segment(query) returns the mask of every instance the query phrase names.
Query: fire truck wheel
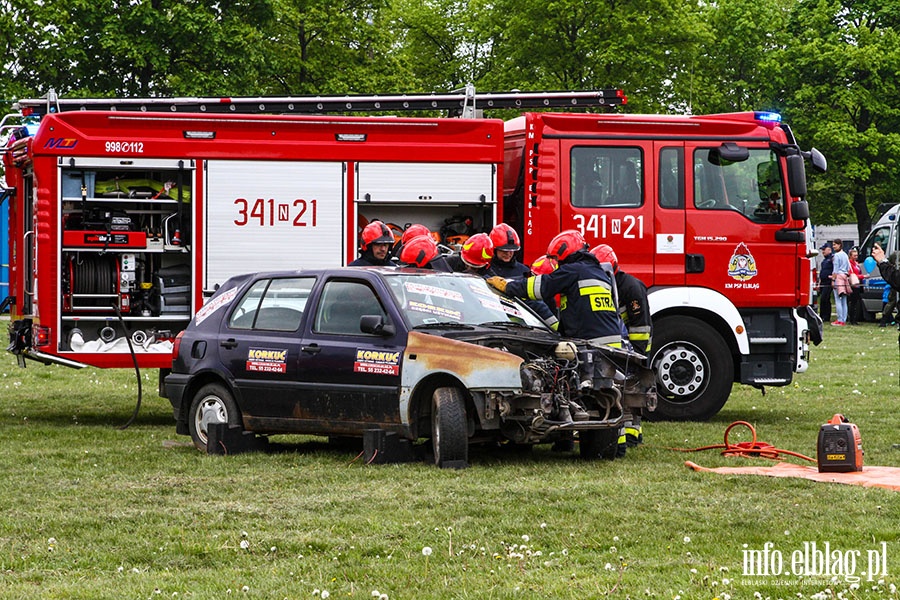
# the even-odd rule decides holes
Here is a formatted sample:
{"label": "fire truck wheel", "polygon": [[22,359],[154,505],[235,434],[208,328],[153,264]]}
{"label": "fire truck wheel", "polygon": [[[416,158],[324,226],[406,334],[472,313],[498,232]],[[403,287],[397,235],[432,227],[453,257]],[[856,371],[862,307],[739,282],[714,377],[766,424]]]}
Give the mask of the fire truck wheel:
{"label": "fire truck wheel", "polygon": [[662,320],[654,324],[653,345],[655,349],[652,364],[657,376],[657,388],[658,402],[656,410],[647,415],[654,420],[705,421],[719,412],[729,396],[733,380],[733,358],[727,345],[711,326],[698,319],[690,317],[679,317]]}
{"label": "fire truck wheel", "polygon": [[204,452],[207,450],[208,431],[211,426],[218,423],[225,423],[232,427],[241,427],[241,421],[238,409],[231,394],[225,386],[217,383],[204,385],[196,394],[191,404],[188,416],[188,424],[191,437],[196,448]]}
{"label": "fire truck wheel", "polygon": [[439,467],[452,462],[460,464],[467,462],[468,454],[468,431],[463,393],[457,387],[441,387],[434,391],[432,399],[432,413],[431,418],[433,451],[435,464]]}
{"label": "fire truck wheel", "polygon": [[618,446],[618,439],[619,435],[618,428],[609,428],[605,429],[579,431],[579,452],[581,457],[585,459],[592,460],[600,458],[608,460],[612,460],[616,458]]}

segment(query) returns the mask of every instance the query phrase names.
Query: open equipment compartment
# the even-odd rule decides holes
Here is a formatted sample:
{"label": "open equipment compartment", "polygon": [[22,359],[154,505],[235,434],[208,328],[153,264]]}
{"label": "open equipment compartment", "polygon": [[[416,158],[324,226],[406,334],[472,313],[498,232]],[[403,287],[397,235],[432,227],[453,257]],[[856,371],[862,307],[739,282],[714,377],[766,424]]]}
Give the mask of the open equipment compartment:
{"label": "open equipment compartment", "polygon": [[194,162],[186,160],[71,158],[59,161],[60,193],[60,323],[61,329],[60,350],[80,352],[130,352],[125,336],[130,337],[135,352],[170,351],[170,341],[186,326],[192,314],[191,235]]}

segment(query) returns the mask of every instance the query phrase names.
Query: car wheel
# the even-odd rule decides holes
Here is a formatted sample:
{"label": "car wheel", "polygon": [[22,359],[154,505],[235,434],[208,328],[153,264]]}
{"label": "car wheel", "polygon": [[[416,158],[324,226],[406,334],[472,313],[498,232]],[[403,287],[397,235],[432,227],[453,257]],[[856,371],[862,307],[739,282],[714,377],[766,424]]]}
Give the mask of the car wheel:
{"label": "car wheel", "polygon": [[666,319],[654,326],[653,345],[655,349],[651,363],[656,374],[658,403],[656,410],[647,416],[655,420],[707,420],[718,413],[730,395],[734,374],[733,358],[727,344],[713,328],[698,319],[689,317],[680,317],[676,319]]}
{"label": "car wheel", "polygon": [[579,431],[579,453],[582,458],[590,460],[601,459],[612,460],[616,458],[618,446],[619,431],[618,428],[609,428],[605,429]]}
{"label": "car wheel", "polygon": [[434,391],[432,399],[432,410],[431,421],[433,450],[435,464],[439,467],[450,466],[449,463],[457,463],[451,466],[463,466],[468,460],[468,436],[464,398],[462,392],[456,387],[441,387]]}
{"label": "car wheel", "polygon": [[223,423],[233,427],[241,427],[241,420],[237,406],[229,390],[220,384],[209,384],[202,387],[193,398],[188,416],[188,426],[195,447],[202,451],[207,452],[208,430],[215,424]]}

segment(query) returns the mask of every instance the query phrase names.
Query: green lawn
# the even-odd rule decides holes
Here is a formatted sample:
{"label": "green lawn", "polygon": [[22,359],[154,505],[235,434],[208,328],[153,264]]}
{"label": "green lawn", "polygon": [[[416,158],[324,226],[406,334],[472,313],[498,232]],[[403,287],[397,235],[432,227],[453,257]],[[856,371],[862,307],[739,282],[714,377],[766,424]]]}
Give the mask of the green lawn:
{"label": "green lawn", "polygon": [[[131,371],[73,370],[32,364],[23,371],[7,353],[0,360],[0,509],[0,598],[15,598],[393,598],[755,598],[896,598],[900,569],[900,494],[892,491],[790,479],[696,473],[683,465],[689,459],[706,466],[771,465],[771,461],[721,457],[715,450],[686,455],[670,449],[721,443],[725,427],[734,420],[751,421],[763,441],[814,457],[819,426],[839,411],[861,428],[867,465],[900,466],[897,408],[900,368],[897,330],[869,325],[826,329],[826,342],[813,350],[811,368],[789,387],[759,391],[738,386],[724,410],[708,423],[646,423],[644,445],[619,461],[590,463],[540,447],[530,454],[475,450],[469,470],[440,470],[426,464],[365,466],[353,450],[333,448],[317,438],[273,438],[283,452],[210,458],[195,451],[186,437],[176,436],[168,401],[156,397],[156,371],[143,373],[145,397],[137,422],[122,431],[134,407],[137,385]],[[855,568],[858,588],[843,576],[744,574],[743,557],[768,547],[768,564],[788,570],[795,552],[826,546],[841,556],[831,570]],[[870,553],[885,555],[887,575],[865,576]],[[746,431],[735,429],[733,442],[746,439]]]}

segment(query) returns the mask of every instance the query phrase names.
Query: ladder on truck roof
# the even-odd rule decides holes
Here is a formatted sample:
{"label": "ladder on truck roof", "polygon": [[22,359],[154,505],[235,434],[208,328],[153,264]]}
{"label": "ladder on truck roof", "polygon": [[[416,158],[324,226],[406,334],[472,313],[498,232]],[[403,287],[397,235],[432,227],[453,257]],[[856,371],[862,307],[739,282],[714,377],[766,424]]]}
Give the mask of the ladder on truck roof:
{"label": "ladder on truck roof", "polygon": [[43,98],[18,100],[13,107],[24,115],[42,116],[49,113],[87,110],[194,113],[219,113],[250,114],[255,113],[302,114],[356,112],[384,112],[410,110],[447,110],[451,114],[475,118],[477,110],[492,109],[614,107],[627,103],[627,98],[621,90],[613,89],[571,92],[559,91],[537,92],[475,93],[474,87],[468,86],[464,91],[441,94],[362,95],[203,98],[197,97],[162,98],[68,98],[62,99],[52,90]]}

